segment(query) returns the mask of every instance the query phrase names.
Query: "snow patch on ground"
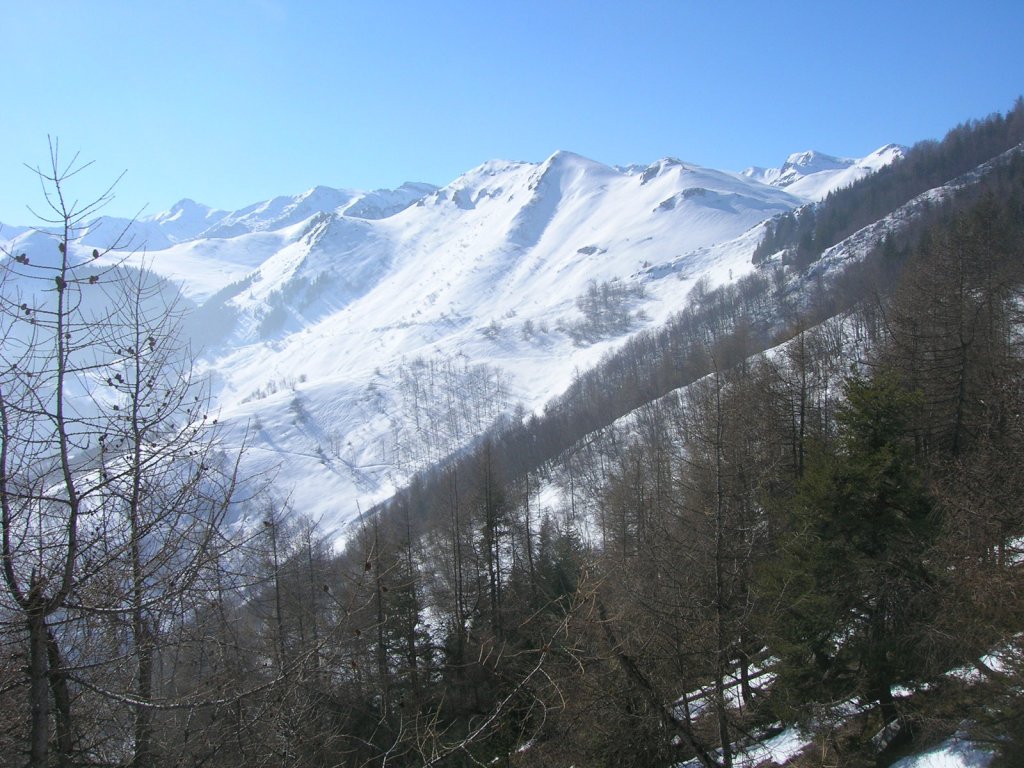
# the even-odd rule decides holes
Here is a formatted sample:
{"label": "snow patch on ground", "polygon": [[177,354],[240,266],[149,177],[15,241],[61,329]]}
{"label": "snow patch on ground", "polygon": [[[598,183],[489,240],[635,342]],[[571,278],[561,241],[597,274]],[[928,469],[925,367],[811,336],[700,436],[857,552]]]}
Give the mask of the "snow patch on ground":
{"label": "snow patch on ground", "polygon": [[891,768],[987,768],[993,758],[992,753],[981,748],[960,736],[955,735],[941,744],[923,753],[901,759],[892,764]]}

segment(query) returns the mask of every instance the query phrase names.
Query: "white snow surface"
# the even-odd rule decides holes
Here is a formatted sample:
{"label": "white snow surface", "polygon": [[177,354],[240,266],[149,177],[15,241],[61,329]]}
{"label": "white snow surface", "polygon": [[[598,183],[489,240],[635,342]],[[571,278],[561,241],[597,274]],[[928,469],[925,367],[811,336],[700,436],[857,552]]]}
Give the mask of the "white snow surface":
{"label": "white snow surface", "polygon": [[[326,530],[339,532],[360,511],[388,496],[414,473],[460,445],[489,420],[521,403],[528,412],[539,408],[633,332],[660,323],[681,307],[694,281],[706,276],[712,286],[746,274],[765,219],[803,204],[812,178],[817,189],[885,163],[883,150],[853,164],[819,155],[791,157],[791,164],[808,172],[784,186],[778,180],[723,172],[668,158],[646,167],[614,168],[562,150],[541,163],[490,160],[441,188],[409,183],[396,190],[365,193],[321,187],[226,212],[184,199],[168,211],[130,223],[109,218],[90,226],[76,247],[87,253],[123,232],[146,248],[126,256],[176,283],[196,309],[190,342],[201,351],[200,369],[213,375],[216,405],[232,445],[238,446],[247,427],[251,434],[244,470],[274,479],[275,490],[297,511],[319,519]],[[624,306],[634,320],[626,332],[581,339],[571,331],[583,318],[576,301],[592,284],[634,288]],[[57,257],[53,241],[43,233],[4,228],[16,236],[0,242],[8,253],[28,253],[34,262]],[[432,372],[420,381],[410,371]]]}
{"label": "white snow surface", "polygon": [[902,157],[907,149],[897,144],[887,144],[863,158],[856,159],[836,157],[811,150],[790,155],[786,162],[779,168],[752,167],[743,171],[742,176],[780,188],[807,201],[822,201],[832,192],[849,185]]}
{"label": "white snow surface", "polygon": [[25,232],[27,228],[25,227],[17,227],[0,222],[0,245],[3,245],[7,241],[9,241]]}
{"label": "white snow surface", "polygon": [[734,765],[746,768],[752,768],[769,764],[783,765],[798,755],[811,743],[810,739],[796,728],[790,727],[773,737],[740,750],[734,760]]}
{"label": "white snow surface", "polygon": [[934,748],[919,754],[901,759],[892,764],[891,768],[986,768],[991,762],[993,758],[993,753],[983,749],[959,736],[955,735]]}

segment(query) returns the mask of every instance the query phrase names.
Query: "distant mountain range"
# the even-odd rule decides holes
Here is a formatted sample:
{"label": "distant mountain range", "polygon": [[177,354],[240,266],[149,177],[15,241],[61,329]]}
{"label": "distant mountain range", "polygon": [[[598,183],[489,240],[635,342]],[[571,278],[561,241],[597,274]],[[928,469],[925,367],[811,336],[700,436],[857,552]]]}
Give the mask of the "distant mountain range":
{"label": "distant mountain range", "polygon": [[[779,168],[727,173],[668,158],[646,166],[614,168],[562,150],[540,163],[491,160],[439,188],[418,182],[369,193],[323,187],[254,204],[237,211],[216,210],[186,198],[167,211],[133,221],[103,217],[87,226],[75,247],[85,252],[108,245],[122,233],[139,250],[127,258],[131,264],[146,266],[178,285],[195,310],[192,345],[203,350],[200,367],[214,376],[216,401],[236,441],[248,424],[254,436],[247,460],[251,470],[279,473],[279,487],[295,509],[339,527],[466,438],[456,419],[488,420],[537,409],[636,330],[661,322],[679,308],[699,279],[709,286],[746,275],[765,220],[826,196],[902,156],[903,148],[889,144],[861,159],[845,159],[814,152],[795,153]],[[4,226],[0,238],[7,251],[35,259],[53,257],[52,238],[32,229]],[[585,296],[596,292],[617,301],[616,323],[592,323]],[[447,400],[446,444],[438,445],[420,418],[439,419],[439,397]],[[421,402],[417,369],[444,371],[448,388],[434,387]]]}
{"label": "distant mountain range", "polygon": [[903,156],[906,148],[895,144],[888,144],[861,159],[841,158],[814,151],[809,151],[792,154],[780,168],[751,167],[742,172],[744,176],[760,182],[785,189],[791,193],[809,200],[823,200],[830,192],[848,185]]}

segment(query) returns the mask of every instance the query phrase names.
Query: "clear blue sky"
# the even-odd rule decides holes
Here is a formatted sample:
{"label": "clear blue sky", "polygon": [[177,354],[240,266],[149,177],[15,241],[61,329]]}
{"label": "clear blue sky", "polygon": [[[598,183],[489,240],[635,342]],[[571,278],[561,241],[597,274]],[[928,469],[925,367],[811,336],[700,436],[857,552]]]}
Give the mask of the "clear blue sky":
{"label": "clear blue sky", "polygon": [[294,194],[316,184],[363,189],[395,186],[408,179],[443,184],[489,158],[541,161],[556,149],[567,149],[609,164],[647,163],[668,155],[735,172],[749,165],[779,165],[790,152],[811,148],[858,157],[885,143],[937,138],[958,122],[1009,109],[1024,87],[1024,4],[1020,0],[960,2],[793,2],[674,0],[498,0],[378,2],[271,0],[141,2],[0,0],[0,39],[4,52],[0,88],[0,222],[32,224],[24,205],[39,201],[38,185],[22,164],[45,163],[48,133],[97,162],[83,185],[83,195],[127,169],[108,214],[159,213],[184,196],[221,208],[234,208],[279,194]]}

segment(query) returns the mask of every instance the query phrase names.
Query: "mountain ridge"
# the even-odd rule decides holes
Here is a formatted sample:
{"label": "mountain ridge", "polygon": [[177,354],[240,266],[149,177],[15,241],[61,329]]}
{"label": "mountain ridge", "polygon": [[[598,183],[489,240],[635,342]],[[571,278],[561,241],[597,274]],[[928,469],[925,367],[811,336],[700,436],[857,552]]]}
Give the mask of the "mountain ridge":
{"label": "mountain ridge", "polygon": [[[284,195],[254,202],[234,210],[216,208],[188,197],[182,198],[167,209],[133,219],[115,216],[100,216],[86,224],[82,233],[82,244],[96,247],[108,244],[102,241],[128,228],[134,246],[161,251],[175,244],[205,237],[229,238],[250,232],[280,229],[317,212],[333,211],[354,218],[380,219],[389,217],[446,189],[453,195],[463,180],[478,175],[491,175],[515,167],[553,168],[559,165],[581,164],[627,175],[640,175],[644,183],[671,168],[683,170],[702,167],[673,157],[661,158],[647,165],[609,166],[567,150],[557,150],[542,162],[488,160],[441,187],[424,182],[407,181],[394,189],[383,188],[367,191],[318,185],[293,195]],[[859,177],[901,156],[905,148],[894,144],[887,144],[862,158],[840,158],[813,150],[792,153],[780,168],[749,167],[739,175],[772,187],[787,188],[808,176],[824,172],[858,169]],[[27,231],[30,226],[0,224],[0,242],[8,241]],[[854,180],[852,174],[844,174],[843,184]]]}
{"label": "mountain ridge", "polygon": [[814,150],[792,153],[782,165],[776,168],[750,167],[744,170],[741,175],[775,187],[783,188],[810,201],[820,201],[837,189],[847,186],[886,165],[905,156],[906,146],[889,143],[861,158],[850,158],[833,156]]}
{"label": "mountain ridge", "polygon": [[[493,160],[473,168],[442,187],[410,183],[397,190],[364,193],[321,186],[225,212],[188,199],[137,223],[130,235],[160,239],[158,247],[127,256],[129,265],[145,265],[179,286],[204,320],[193,325],[193,347],[204,350],[199,366],[214,377],[216,400],[233,441],[240,441],[246,425],[259,424],[248,459],[254,471],[303,479],[290,492],[294,508],[337,527],[391,492],[435,455],[429,452],[408,400],[408,362],[421,359],[446,369],[460,361],[456,378],[483,375],[505,382],[500,409],[483,408],[492,418],[515,401],[534,411],[632,333],[668,318],[700,279],[714,286],[753,270],[750,257],[764,220],[806,204],[806,199],[778,186],[668,157],[642,167],[615,168],[561,149],[539,163]],[[88,227],[76,248],[86,252],[126,223],[110,218]],[[46,250],[48,237],[20,234],[10,247]],[[600,316],[586,296],[595,290],[608,301]],[[461,390],[445,396],[468,397]]]}

